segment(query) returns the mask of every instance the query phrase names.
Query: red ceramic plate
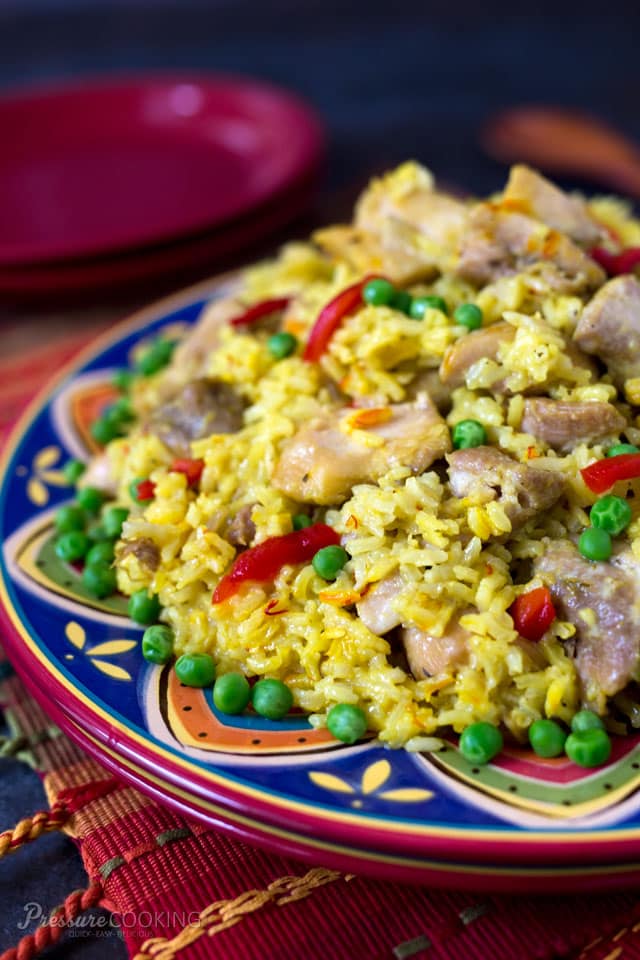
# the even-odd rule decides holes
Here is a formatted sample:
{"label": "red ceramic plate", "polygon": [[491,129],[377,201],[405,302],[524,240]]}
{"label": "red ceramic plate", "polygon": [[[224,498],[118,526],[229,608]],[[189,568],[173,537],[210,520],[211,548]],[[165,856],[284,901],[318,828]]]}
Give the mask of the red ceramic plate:
{"label": "red ceramic plate", "polygon": [[57,307],[82,302],[88,298],[93,302],[99,297],[112,302],[119,302],[134,293],[143,293],[147,288],[154,293],[170,290],[210,275],[224,267],[241,251],[251,254],[255,245],[275,234],[305,211],[311,200],[315,186],[315,178],[307,178],[281,196],[217,230],[186,237],[170,244],[142,248],[128,253],[99,258],[22,266],[7,267],[0,264],[0,306],[23,307],[50,304],[53,295]]}
{"label": "red ceramic plate", "polygon": [[111,254],[214,229],[272,199],[317,166],[323,143],[322,127],[308,107],[292,95],[263,84],[242,79],[213,76],[155,76],[36,90],[0,98],[0,128],[3,134],[0,155],[0,266],[25,266],[48,261]]}

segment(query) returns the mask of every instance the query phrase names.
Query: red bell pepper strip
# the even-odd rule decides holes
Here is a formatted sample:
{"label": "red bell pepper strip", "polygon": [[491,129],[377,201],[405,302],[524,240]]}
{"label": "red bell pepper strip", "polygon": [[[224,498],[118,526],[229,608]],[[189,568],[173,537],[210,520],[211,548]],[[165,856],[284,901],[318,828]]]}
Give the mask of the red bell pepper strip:
{"label": "red bell pepper strip", "polygon": [[640,453],[623,454],[599,460],[580,470],[583,479],[588,488],[595,493],[600,494],[606,492],[618,481],[635,479],[640,477]]}
{"label": "red bell pepper strip", "polygon": [[603,247],[595,247],[589,251],[590,256],[606,271],[609,276],[615,276],[632,272],[636,266],[640,265],[640,247],[630,247],[625,249],[618,253],[613,253]]}
{"label": "red bell pepper strip", "polygon": [[172,472],[178,472],[182,473],[186,476],[188,486],[192,487],[196,486],[200,479],[204,468],[204,460],[198,459],[183,458],[174,460],[169,469]]}
{"label": "red bell pepper strip", "polygon": [[230,321],[232,326],[249,326],[264,317],[283,310],[287,307],[290,302],[291,298],[287,297],[264,300],[257,303],[250,307],[243,313],[235,317]]}
{"label": "red bell pepper strip", "polygon": [[311,330],[302,356],[306,362],[317,362],[326,350],[331,338],[346,316],[362,303],[362,292],[365,285],[375,277],[369,275],[358,282],[344,289],[321,310]]}
{"label": "red bell pepper strip", "polygon": [[138,503],[148,502],[148,501],[152,500],[155,494],[155,483],[149,479],[142,479],[137,482],[135,486],[135,498]]}
{"label": "red bell pepper strip", "polygon": [[518,596],[511,606],[509,611],[514,623],[515,628],[522,637],[530,641],[536,642],[541,639],[557,616],[550,592],[547,587],[540,587]]}
{"label": "red bell pepper strip", "polygon": [[285,535],[272,537],[238,555],[230,571],[219,582],[213,594],[212,601],[214,605],[227,600],[239,590],[242,584],[249,581],[263,583],[273,581],[283,566],[308,563],[319,549],[340,543],[340,536],[327,524],[317,523]]}

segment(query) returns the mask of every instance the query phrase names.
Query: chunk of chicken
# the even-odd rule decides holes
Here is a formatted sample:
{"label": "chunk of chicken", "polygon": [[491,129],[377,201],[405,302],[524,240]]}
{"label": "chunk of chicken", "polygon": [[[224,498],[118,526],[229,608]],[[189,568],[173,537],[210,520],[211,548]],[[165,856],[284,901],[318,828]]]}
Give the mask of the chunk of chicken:
{"label": "chunk of chicken", "polygon": [[167,403],[163,405],[152,415],[147,425],[148,430],[160,438],[171,451],[180,456],[189,456],[191,441],[209,436],[215,433],[232,433],[238,431],[243,423],[244,401],[231,386],[219,381],[200,379],[187,384]]}
{"label": "chunk of chicken", "polygon": [[382,636],[401,624],[401,618],[394,608],[393,602],[399,593],[403,590],[405,585],[400,573],[396,572],[373,585],[356,606],[357,613],[360,619],[368,629],[378,636]]}
{"label": "chunk of chicken", "polygon": [[462,337],[447,349],[440,367],[440,378],[443,384],[452,390],[464,384],[466,375],[471,366],[483,358],[495,360],[501,345],[514,339],[516,332],[515,326],[506,322],[499,322],[487,327],[476,330]]}
{"label": "chunk of chicken", "polygon": [[426,369],[418,372],[412,380],[405,386],[405,395],[407,400],[415,400],[419,394],[427,393],[441,414],[446,414],[451,407],[451,393],[449,387],[443,383],[437,369]]}
{"label": "chunk of chicken", "polygon": [[640,677],[640,572],[637,561],[626,547],[609,562],[590,562],[582,557],[572,542],[563,540],[549,542],[543,554],[534,565],[535,572],[549,588],[559,617],[572,623],[576,629],[575,661],[585,701],[600,713],[604,710],[606,699],[620,691],[632,680]]}
{"label": "chunk of chicken", "polygon": [[556,230],[567,235],[579,244],[593,245],[601,238],[602,230],[590,215],[586,203],[579,197],[569,196],[539,173],[524,165],[516,165],[511,168],[509,179],[503,194],[502,205],[508,209],[515,210],[528,215]]}
{"label": "chunk of chicken", "polygon": [[160,564],[160,550],[156,543],[149,537],[139,537],[135,539],[123,542],[119,552],[120,561],[129,555],[135,556],[139,563],[145,566],[153,572],[157,571]]}
{"label": "chunk of chicken", "polygon": [[236,316],[240,315],[246,308],[234,297],[214,301],[206,307],[195,325],[175,349],[171,364],[171,372],[175,371],[181,378],[182,382],[206,375],[207,357],[218,347],[221,331]]}
{"label": "chunk of chicken", "polygon": [[400,221],[384,224],[380,235],[370,233],[360,228],[339,225],[316,231],[313,235],[314,242],[331,257],[345,260],[357,271],[363,273],[378,271],[400,286],[432,278],[437,273],[432,256],[425,255],[416,242],[416,235],[413,229]]}
{"label": "chunk of chicken", "polygon": [[630,274],[611,279],[594,296],[584,309],[574,333],[575,342],[586,352],[597,356],[603,360],[616,383],[621,386],[626,379],[640,376],[640,281]]}
{"label": "chunk of chicken", "polygon": [[456,498],[472,497],[480,503],[496,501],[503,506],[514,530],[520,528],[539,513],[551,507],[563,493],[566,481],[560,474],[550,470],[517,462],[496,448],[484,446],[454,451],[448,457],[450,486]]}
{"label": "chunk of chicken", "polygon": [[343,258],[360,271],[379,270],[398,284],[407,284],[428,278],[446,267],[459,244],[466,222],[468,210],[466,205],[452,196],[434,191],[432,178],[428,172],[414,164],[406,164],[399,170],[373,181],[358,202],[353,227],[340,226],[318,231],[313,239],[331,255]]}
{"label": "chunk of chicken", "polygon": [[604,282],[605,275],[601,268],[568,237],[521,213],[511,212],[489,203],[481,203],[476,206],[469,216],[467,229],[463,236],[457,269],[460,276],[481,286],[505,275],[529,269],[535,266],[542,270],[543,279],[551,288],[560,292],[577,292],[598,286]]}
{"label": "chunk of chicken", "polygon": [[346,500],[355,484],[376,481],[394,465],[409,466],[415,474],[421,473],[451,449],[450,434],[447,426],[428,395],[422,393],[415,402],[391,405],[389,418],[367,429],[372,441],[371,445],[341,429],[335,422],[354,413],[352,409],[344,409],[319,417],[304,425],[283,447],[273,478],[273,486],[298,501],[326,505],[340,504]]}
{"label": "chunk of chicken", "polygon": [[446,672],[455,666],[462,664],[468,657],[468,646],[469,632],[460,625],[458,618],[454,617],[449,622],[442,636],[438,637],[428,633],[415,626],[402,627],[400,635],[411,672],[415,679],[419,680]]}
{"label": "chunk of chicken", "polygon": [[256,533],[256,527],[252,519],[252,513],[254,504],[248,504],[240,508],[240,509],[227,523],[225,528],[224,535],[228,542],[237,547],[246,547],[250,545]]}
{"label": "chunk of chicken", "polygon": [[628,426],[625,418],[612,404],[601,401],[571,402],[559,401],[546,398],[532,398],[524,400],[524,410],[520,428],[523,432],[528,433],[557,450],[569,451],[582,442],[590,443],[609,437],[615,437]]}

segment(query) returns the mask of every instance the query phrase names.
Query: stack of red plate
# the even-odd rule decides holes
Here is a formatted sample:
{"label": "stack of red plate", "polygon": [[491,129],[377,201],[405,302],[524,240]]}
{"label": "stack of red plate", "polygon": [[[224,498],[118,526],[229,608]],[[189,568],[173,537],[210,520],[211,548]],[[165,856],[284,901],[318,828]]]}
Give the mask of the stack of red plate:
{"label": "stack of red plate", "polygon": [[159,76],[95,81],[78,86],[39,89],[0,98],[0,302],[33,302],[46,297],[121,292],[161,279],[164,285],[216,271],[230,256],[257,243],[302,213],[311,196],[323,154],[323,131],[313,111],[293,95],[261,83],[227,76]]}

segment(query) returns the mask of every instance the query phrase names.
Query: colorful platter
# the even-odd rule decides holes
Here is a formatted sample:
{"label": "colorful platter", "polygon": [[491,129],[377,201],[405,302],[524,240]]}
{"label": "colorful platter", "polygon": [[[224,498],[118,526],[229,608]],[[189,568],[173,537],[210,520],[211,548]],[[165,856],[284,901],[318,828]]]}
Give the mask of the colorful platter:
{"label": "colorful platter", "polygon": [[60,469],[69,457],[87,457],[92,448],[87,426],[112,396],[111,371],[126,364],[134,344],[161,332],[170,336],[196,320],[206,302],[229,292],[235,280],[231,276],[193,288],[149,308],[106,334],[39,396],[15,429],[3,454],[0,525],[3,547],[0,562],[0,622],[7,653],[28,687],[63,730],[119,776],[174,808],[235,836],[324,865],[406,881],[507,892],[600,890],[640,883],[640,736],[616,739],[609,764],[591,771],[577,767],[564,758],[544,761],[525,749],[507,748],[494,763],[476,768],[462,757],[452,736],[435,754],[392,751],[369,739],[350,747],[311,727],[300,713],[275,723],[254,716],[224,717],[217,712],[209,692],[183,687],[169,668],[146,664],[140,652],[141,629],[126,617],[124,598],[96,601],[83,593],[78,571],[58,560],[52,549],[52,519],[56,508],[71,498]]}

